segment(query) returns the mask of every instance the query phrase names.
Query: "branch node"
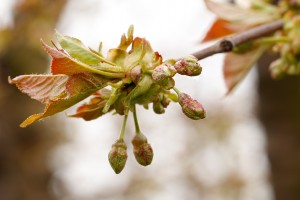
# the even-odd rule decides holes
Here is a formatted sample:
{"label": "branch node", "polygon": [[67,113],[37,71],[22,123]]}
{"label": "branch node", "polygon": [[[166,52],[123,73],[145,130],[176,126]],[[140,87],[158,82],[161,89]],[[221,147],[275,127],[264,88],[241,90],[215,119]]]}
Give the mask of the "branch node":
{"label": "branch node", "polygon": [[227,40],[229,39],[225,39],[219,42],[221,43],[219,44],[222,51],[223,52],[228,52],[233,50],[234,46],[232,42],[233,41]]}

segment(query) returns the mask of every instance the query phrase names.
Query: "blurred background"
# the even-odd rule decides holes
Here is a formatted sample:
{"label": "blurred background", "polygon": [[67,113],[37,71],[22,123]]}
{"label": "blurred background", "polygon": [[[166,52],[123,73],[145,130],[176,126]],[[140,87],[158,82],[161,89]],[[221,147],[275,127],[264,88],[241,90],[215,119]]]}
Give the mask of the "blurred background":
{"label": "blurred background", "polygon": [[[103,52],[118,45],[122,33],[126,32],[131,23],[135,26],[135,36],[146,37],[150,42],[153,49],[161,53],[165,59],[184,56],[205,47],[199,43],[216,17],[206,9],[203,0],[109,0],[1,0],[0,5],[0,174],[0,200],[121,200],[125,199],[168,200],[194,199],[211,200],[247,200],[300,199],[300,164],[299,160],[300,146],[299,78],[293,78],[275,82],[271,80],[267,72],[267,63],[272,59],[267,54],[259,63],[260,67],[252,70],[250,74],[230,96],[225,96],[226,90],[222,75],[222,55],[216,55],[199,62],[203,67],[202,75],[194,78],[176,77],[176,86],[200,101],[205,107],[208,114],[206,119],[199,121],[193,121],[186,118],[177,104],[171,104],[164,115],[156,115],[151,109],[147,110],[138,107],[140,126],[154,149],[154,159],[151,165],[145,168],[137,164],[131,153],[132,149],[129,145],[127,165],[120,175],[116,175],[110,167],[107,156],[113,142],[117,139],[123,118],[109,114],[91,122],[66,117],[66,113],[73,113],[75,108],[30,126],[25,129],[19,128],[19,124],[30,115],[43,111],[43,105],[29,98],[7,82],[8,76],[14,77],[23,74],[47,73],[50,59],[40,46],[40,37],[49,44],[55,28],[63,34],[78,38],[90,47],[97,49],[99,42],[103,41]],[[129,119],[125,139],[128,145],[134,134],[133,120]]]}

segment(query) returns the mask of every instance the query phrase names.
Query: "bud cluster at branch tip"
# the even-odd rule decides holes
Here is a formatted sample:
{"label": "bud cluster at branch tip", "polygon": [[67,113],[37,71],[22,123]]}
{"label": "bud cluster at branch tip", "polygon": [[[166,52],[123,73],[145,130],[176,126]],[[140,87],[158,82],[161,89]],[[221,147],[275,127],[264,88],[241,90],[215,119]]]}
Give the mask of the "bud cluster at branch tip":
{"label": "bud cluster at branch tip", "polygon": [[174,75],[178,74],[190,76],[195,76],[200,74],[202,69],[195,57],[189,56],[179,59],[171,59],[163,60],[162,56],[157,52],[153,50],[149,42],[145,38],[137,37],[133,37],[133,26],[130,26],[127,33],[122,35],[120,43],[116,48],[112,48],[105,54],[102,53],[102,44],[101,42],[98,50],[94,50],[84,45],[79,39],[63,35],[56,31],[56,40],[51,47],[42,41],[41,42],[45,50],[52,58],[50,69],[51,73],[38,75],[22,75],[9,80],[9,83],[16,85],[20,91],[39,101],[45,105],[45,110],[41,113],[32,115],[25,120],[20,126],[25,127],[37,121],[47,117],[61,112],[85,99],[90,99],[78,107],[75,114],[68,115],[71,117],[81,118],[87,121],[96,119],[110,112],[124,116],[123,124],[120,132],[120,136],[112,146],[108,156],[109,162],[114,172],[118,174],[124,169],[127,159],[127,148],[124,138],[127,119],[129,112],[133,113],[136,131],[136,134],[132,140],[133,149],[133,153],[138,163],[144,166],[150,165],[153,159],[153,150],[145,135],[140,131],[135,109],[136,105],[140,105],[147,109],[152,104],[153,111],[158,114],[164,113],[171,101],[178,103],[179,102],[182,107],[184,114],[193,119],[199,119],[204,118],[205,112],[200,103],[192,99],[187,95],[176,92]]}

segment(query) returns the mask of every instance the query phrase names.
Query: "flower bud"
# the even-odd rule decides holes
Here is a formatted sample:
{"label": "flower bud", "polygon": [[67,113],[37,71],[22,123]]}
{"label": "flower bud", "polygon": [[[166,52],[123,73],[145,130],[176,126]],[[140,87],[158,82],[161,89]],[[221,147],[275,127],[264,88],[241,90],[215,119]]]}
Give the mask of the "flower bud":
{"label": "flower bud", "polygon": [[175,85],[175,80],[173,78],[169,77],[170,78],[167,78],[160,82],[159,85],[163,87],[164,89],[168,90],[172,89]]}
{"label": "flower bud", "polygon": [[188,117],[194,120],[202,119],[206,117],[206,113],[202,105],[197,101],[191,98],[188,94],[182,93],[179,96],[179,104],[181,105],[183,113]]}
{"label": "flower bud", "polygon": [[161,101],[162,106],[165,108],[167,108],[171,101],[170,98],[169,98],[165,95],[163,95],[163,97]]}
{"label": "flower bud", "polygon": [[142,65],[138,65],[136,66],[132,69],[131,69],[130,73],[130,77],[135,84],[137,85],[137,83],[138,83],[142,73],[141,66]]}
{"label": "flower bud", "polygon": [[165,110],[162,104],[160,103],[162,102],[156,101],[154,102],[153,103],[153,109],[156,114],[162,114],[166,111]]}
{"label": "flower bud", "polygon": [[132,141],[133,147],[134,147],[133,150],[135,157],[138,163],[144,166],[150,165],[152,161],[153,157],[153,151],[151,145],[147,142],[147,138],[141,133],[136,135],[135,136]]}
{"label": "flower bud", "polygon": [[176,62],[174,66],[177,72],[178,73],[182,75],[192,76],[196,76],[201,74],[202,70],[202,68],[199,64],[197,58],[191,55],[180,59]]}
{"label": "flower bud", "polygon": [[176,74],[176,70],[175,69],[171,64],[167,63],[162,63],[162,64],[158,66],[154,69],[152,75],[152,79],[155,81],[153,82],[159,83],[172,77]]}
{"label": "flower bud", "polygon": [[112,147],[111,151],[110,151],[108,156],[111,167],[112,167],[116,174],[118,174],[122,171],[125,166],[127,159],[127,147],[123,139],[118,139],[112,146]]}

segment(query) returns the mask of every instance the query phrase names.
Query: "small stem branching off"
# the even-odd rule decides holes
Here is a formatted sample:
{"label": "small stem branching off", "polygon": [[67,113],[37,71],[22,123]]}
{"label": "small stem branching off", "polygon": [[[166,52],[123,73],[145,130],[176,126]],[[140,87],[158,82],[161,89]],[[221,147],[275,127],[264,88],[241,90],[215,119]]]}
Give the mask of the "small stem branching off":
{"label": "small stem branching off", "polygon": [[141,134],[140,128],[138,122],[136,111],[136,107],[134,104],[133,111],[134,122],[135,124],[136,134],[139,135]]}
{"label": "small stem branching off", "polygon": [[122,140],[124,139],[125,130],[128,116],[128,111],[129,110],[125,111],[125,113],[122,126],[120,134],[119,139]]}

